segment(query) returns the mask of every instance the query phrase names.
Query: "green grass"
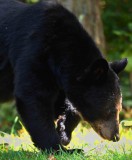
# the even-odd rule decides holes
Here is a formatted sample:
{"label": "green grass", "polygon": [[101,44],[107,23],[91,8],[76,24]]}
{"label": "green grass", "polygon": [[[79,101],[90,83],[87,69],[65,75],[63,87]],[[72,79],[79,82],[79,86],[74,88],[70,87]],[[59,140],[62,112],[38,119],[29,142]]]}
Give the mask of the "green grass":
{"label": "green grass", "polygon": [[88,160],[86,159],[91,160],[131,160],[132,158],[132,149],[128,151],[130,152],[129,154],[125,152],[123,148],[122,147],[122,152],[115,149],[115,151],[114,151],[107,149],[105,154],[102,154],[101,151],[96,153],[91,151],[87,154],[79,154],[75,152],[73,155],[63,152],[62,152],[58,154],[50,154],[34,151],[31,152],[27,151],[20,150],[18,151],[14,151],[13,148],[11,149],[0,151],[0,160]]}
{"label": "green grass", "polygon": [[61,151],[59,154],[53,153],[55,154],[47,154],[46,152],[42,152],[38,150],[34,147],[29,135],[28,134],[24,128],[21,128],[23,129],[19,131],[19,136],[15,136],[14,134],[10,134],[2,133],[1,131],[0,142],[0,160],[132,160],[132,129],[121,129],[121,140],[117,143],[105,141],[100,138],[92,129],[87,130],[86,128],[82,128],[81,123],[73,133],[73,137],[71,142],[69,146],[67,148],[73,149],[74,148],[79,148],[84,150],[84,153],[80,153],[80,154],[76,152],[73,154],[69,154]]}
{"label": "green grass", "polygon": [[83,155],[79,154],[76,153],[72,155],[68,154],[67,154],[63,152],[57,155],[58,154],[51,155],[53,154],[48,155],[50,154],[39,152],[35,152],[31,153],[33,152],[21,151],[17,151],[15,152],[10,150],[10,152],[9,150],[6,154],[6,152],[2,152],[2,155],[0,152],[0,160],[6,160],[4,159],[15,160],[19,159],[22,160],[49,160],[47,159],[52,160],[71,160],[69,159],[76,160],[81,160],[85,159]]}

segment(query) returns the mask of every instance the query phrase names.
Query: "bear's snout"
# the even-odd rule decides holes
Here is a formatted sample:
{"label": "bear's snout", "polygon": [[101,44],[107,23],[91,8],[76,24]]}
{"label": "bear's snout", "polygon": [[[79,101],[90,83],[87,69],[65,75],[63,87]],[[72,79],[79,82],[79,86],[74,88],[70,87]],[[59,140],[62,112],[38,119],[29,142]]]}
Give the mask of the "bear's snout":
{"label": "bear's snout", "polygon": [[116,119],[112,119],[107,121],[101,120],[97,121],[93,123],[90,123],[93,129],[104,139],[106,139],[110,141],[116,142],[120,140],[119,129],[119,124],[117,120]]}
{"label": "bear's snout", "polygon": [[120,138],[119,131],[114,131],[110,129],[112,128],[103,128],[100,132],[99,134],[101,137],[110,141],[116,142],[120,140]]}

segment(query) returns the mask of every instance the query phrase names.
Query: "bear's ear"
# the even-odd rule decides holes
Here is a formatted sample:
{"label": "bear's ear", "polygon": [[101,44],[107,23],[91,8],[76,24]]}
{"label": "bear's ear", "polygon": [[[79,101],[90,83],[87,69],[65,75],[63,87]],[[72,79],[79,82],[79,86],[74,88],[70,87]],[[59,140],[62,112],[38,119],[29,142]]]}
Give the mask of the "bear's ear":
{"label": "bear's ear", "polygon": [[112,69],[113,69],[116,74],[118,74],[125,69],[126,66],[128,62],[127,58],[121,60],[120,61],[110,62],[110,65]]}
{"label": "bear's ear", "polygon": [[107,75],[109,67],[108,62],[104,59],[98,59],[98,60],[94,62],[90,69],[90,75],[93,80],[94,81],[100,82],[99,81],[104,79]]}

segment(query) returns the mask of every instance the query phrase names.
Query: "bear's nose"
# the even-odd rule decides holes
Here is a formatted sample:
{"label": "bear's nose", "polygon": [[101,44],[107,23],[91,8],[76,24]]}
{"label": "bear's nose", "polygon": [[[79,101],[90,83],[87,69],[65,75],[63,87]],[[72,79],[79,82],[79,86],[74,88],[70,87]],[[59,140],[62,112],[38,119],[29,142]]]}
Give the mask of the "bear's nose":
{"label": "bear's nose", "polygon": [[113,142],[116,142],[120,140],[120,135],[119,134],[115,134],[113,138],[112,139]]}

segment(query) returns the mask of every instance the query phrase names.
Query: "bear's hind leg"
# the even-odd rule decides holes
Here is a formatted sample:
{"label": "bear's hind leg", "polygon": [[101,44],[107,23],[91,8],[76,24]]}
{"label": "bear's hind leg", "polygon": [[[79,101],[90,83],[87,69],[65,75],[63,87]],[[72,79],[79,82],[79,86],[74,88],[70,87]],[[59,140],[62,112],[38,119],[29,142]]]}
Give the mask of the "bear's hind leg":
{"label": "bear's hind leg", "polygon": [[59,118],[57,122],[57,131],[60,137],[61,143],[61,144],[65,145],[65,146],[69,144],[71,140],[71,136],[72,132],[77,126],[79,123],[81,119],[78,113],[78,112],[67,99],[65,104],[66,106],[65,112],[64,114],[59,116]]}

